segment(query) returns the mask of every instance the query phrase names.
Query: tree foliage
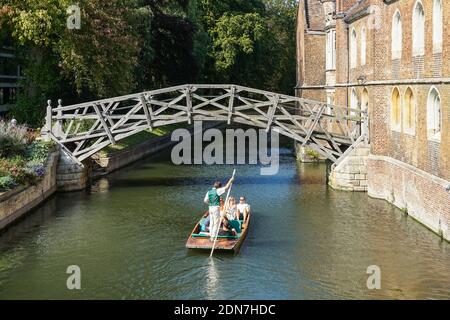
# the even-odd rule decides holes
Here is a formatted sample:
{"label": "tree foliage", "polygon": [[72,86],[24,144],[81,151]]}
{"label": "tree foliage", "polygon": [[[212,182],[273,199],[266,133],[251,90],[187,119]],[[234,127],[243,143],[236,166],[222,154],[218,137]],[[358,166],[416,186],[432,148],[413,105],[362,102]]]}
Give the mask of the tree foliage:
{"label": "tree foliage", "polygon": [[287,93],[291,93],[295,82],[295,15],[297,4],[295,0],[77,0],[81,13],[81,30],[69,30],[66,25],[68,15],[66,9],[74,2],[70,0],[0,0],[0,41],[11,36],[18,48],[24,72],[23,88],[16,107],[13,111],[15,117],[32,125],[41,125],[47,99],[63,99],[65,104],[96,98],[119,95],[138,90],[145,90],[189,82],[229,82]]}

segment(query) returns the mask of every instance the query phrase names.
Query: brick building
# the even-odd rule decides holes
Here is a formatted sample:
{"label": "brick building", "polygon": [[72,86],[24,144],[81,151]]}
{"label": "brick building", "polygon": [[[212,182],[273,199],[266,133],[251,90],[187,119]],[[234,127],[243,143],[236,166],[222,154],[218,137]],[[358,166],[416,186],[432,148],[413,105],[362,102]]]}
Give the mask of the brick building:
{"label": "brick building", "polygon": [[367,167],[369,196],[387,200],[450,241],[450,1],[440,0],[300,0],[297,27],[297,96],[355,108],[361,108],[368,111],[370,123],[370,154]]}

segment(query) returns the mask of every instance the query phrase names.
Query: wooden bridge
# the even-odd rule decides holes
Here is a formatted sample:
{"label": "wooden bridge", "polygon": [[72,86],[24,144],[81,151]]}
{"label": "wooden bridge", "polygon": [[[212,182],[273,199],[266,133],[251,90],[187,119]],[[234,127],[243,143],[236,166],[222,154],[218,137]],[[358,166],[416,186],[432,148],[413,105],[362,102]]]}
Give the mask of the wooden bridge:
{"label": "wooden bridge", "polygon": [[367,115],[363,111],[285,95],[234,85],[202,85],[192,84],[173,87],[67,106],[62,106],[60,99],[57,107],[53,108],[48,100],[46,123],[43,134],[58,143],[68,156],[82,166],[82,161],[104,148],[139,132],[171,124],[182,123],[191,124],[195,121],[222,121],[228,124],[242,124],[275,131],[297,141],[336,163],[354,146],[366,138],[363,129],[367,124]]}

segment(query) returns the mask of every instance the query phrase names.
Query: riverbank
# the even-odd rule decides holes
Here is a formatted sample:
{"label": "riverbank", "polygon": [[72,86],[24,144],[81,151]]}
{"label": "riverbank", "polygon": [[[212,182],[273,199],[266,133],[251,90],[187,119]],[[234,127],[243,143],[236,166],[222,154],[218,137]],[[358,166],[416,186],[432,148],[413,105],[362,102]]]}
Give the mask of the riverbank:
{"label": "riverbank", "polygon": [[91,177],[94,178],[100,175],[108,174],[122,168],[147,156],[149,156],[171,146],[174,142],[171,141],[171,133],[181,126],[171,126],[165,130],[157,129],[150,133],[146,131],[141,133],[141,137],[131,137],[133,138],[120,143],[115,146],[110,146],[92,156],[92,159],[98,167],[101,170],[93,171]]}
{"label": "riverbank", "polygon": [[53,151],[49,155],[45,165],[45,176],[35,185],[22,185],[6,192],[0,193],[0,231],[21,218],[27,213],[48,199],[57,190],[56,175],[56,171],[59,155],[59,151]]}

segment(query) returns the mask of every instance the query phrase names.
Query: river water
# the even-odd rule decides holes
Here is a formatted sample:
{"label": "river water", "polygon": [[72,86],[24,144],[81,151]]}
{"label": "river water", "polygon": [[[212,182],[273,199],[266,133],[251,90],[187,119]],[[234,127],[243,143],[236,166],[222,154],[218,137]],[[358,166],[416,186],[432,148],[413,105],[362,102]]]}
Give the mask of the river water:
{"label": "river water", "polygon": [[[281,167],[278,175],[271,177],[259,176],[259,166],[238,166],[236,182],[232,192],[235,196],[246,195],[254,211],[247,239],[238,255],[218,254],[211,260],[208,253],[192,252],[185,249],[185,241],[204,209],[203,196],[215,178],[226,179],[232,172],[232,166],[173,166],[168,152],[142,161],[98,181],[88,192],[57,194],[25,219],[0,236],[0,298],[65,299],[342,299],[437,299],[450,298],[450,246],[434,234],[384,201],[371,199],[365,194],[334,191],[326,186],[324,164],[297,164],[290,149],[281,149]],[[81,268],[81,290],[68,291],[66,269],[71,264]],[[374,265],[381,269],[381,290],[367,289],[367,268]]]}

